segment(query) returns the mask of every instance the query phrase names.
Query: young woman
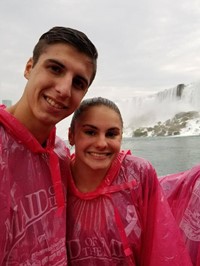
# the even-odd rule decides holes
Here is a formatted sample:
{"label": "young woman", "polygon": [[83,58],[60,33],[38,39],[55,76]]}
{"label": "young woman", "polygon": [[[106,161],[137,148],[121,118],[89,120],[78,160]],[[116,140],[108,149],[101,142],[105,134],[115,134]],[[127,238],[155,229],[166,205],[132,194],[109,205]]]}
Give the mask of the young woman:
{"label": "young woman", "polygon": [[165,266],[178,265],[182,266],[191,265],[190,260],[180,236],[180,233],[166,201],[163,196],[155,171],[151,164],[144,159],[131,155],[129,151],[120,151],[122,138],[123,122],[119,109],[114,103],[104,98],[98,97],[83,101],[78,110],[74,113],[69,131],[69,141],[71,145],[75,145],[75,154],[71,156],[71,174],[69,174],[68,212],[67,221],[67,245],[69,260],[69,265],[89,265],[93,266],[114,265],[122,266],[126,265]]}

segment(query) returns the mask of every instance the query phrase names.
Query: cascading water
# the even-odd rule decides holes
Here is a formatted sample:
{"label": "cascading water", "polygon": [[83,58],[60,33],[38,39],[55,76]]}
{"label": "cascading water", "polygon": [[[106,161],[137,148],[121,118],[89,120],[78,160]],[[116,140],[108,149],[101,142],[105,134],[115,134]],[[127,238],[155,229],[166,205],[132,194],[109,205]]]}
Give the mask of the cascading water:
{"label": "cascading water", "polygon": [[160,121],[162,122],[172,118],[176,114],[180,112],[196,111],[200,111],[200,83],[192,84],[187,85],[181,84],[171,89],[167,89],[158,93],[146,96],[138,97],[134,97],[127,99],[117,100],[115,101],[121,110],[124,121],[125,128],[132,128],[132,129],[144,126],[152,126]]}
{"label": "cascading water", "polygon": [[[181,112],[197,111],[200,112],[200,82],[198,83],[193,83],[188,85],[180,84],[173,88],[164,90],[157,93],[146,96],[142,96],[132,97],[131,98],[127,95],[123,98],[115,98],[107,97],[112,100],[119,106],[124,122],[124,136],[132,136],[133,130],[134,130],[140,127],[148,127],[156,125],[159,122],[164,122],[169,119],[171,119],[177,114]],[[69,118],[62,120],[57,126],[57,134],[64,139],[67,139],[67,135],[69,124],[71,117],[67,117]],[[190,127],[189,131],[185,130],[185,133],[180,133],[184,135],[197,134],[196,132],[200,132],[200,124],[194,128],[195,122],[188,126],[188,128]],[[195,129],[191,133],[191,128]],[[195,128],[198,127],[198,131]]]}

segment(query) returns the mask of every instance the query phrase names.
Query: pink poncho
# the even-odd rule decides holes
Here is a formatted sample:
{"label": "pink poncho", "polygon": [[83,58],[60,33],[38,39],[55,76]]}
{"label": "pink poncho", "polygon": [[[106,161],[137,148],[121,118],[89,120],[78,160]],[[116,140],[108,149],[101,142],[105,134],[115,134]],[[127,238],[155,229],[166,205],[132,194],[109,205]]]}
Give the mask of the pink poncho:
{"label": "pink poncho", "polygon": [[130,155],[130,153],[120,152],[111,167],[102,183],[94,192],[84,193],[78,191],[70,174],[68,184],[69,185],[67,225],[67,245],[69,257],[69,265],[76,266],[111,266],[115,265],[122,266],[134,265],[141,266],[189,266],[191,263],[182,240],[180,233],[168,204],[163,195],[156,173],[151,164],[143,159]]}
{"label": "pink poncho", "polygon": [[47,142],[46,149],[42,147],[26,128],[2,107],[0,109],[0,265],[18,266],[39,265],[53,266],[58,265],[67,265],[66,248],[66,201],[65,197],[66,185],[61,182],[59,160],[63,171],[66,164],[67,152],[63,143],[59,140],[54,145],[55,139],[55,128],[51,133],[51,135]]}
{"label": "pink poncho", "polygon": [[189,170],[178,173],[165,176],[159,179],[162,187],[167,198],[173,214],[176,220],[179,227],[184,240],[186,246],[188,250],[194,266],[200,266],[200,165],[198,165]]}

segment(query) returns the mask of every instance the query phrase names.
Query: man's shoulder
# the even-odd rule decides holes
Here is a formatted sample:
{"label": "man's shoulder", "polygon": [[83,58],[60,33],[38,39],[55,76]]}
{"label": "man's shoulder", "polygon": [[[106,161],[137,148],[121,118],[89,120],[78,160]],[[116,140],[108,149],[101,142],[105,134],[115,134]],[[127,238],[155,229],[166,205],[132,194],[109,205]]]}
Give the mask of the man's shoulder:
{"label": "man's shoulder", "polygon": [[69,158],[70,154],[69,148],[67,146],[64,140],[63,140],[58,136],[56,136],[55,141],[55,146],[54,150],[58,156],[62,159],[64,159]]}
{"label": "man's shoulder", "polygon": [[3,137],[9,134],[8,133],[6,129],[3,124],[3,122],[2,124],[0,120],[0,139],[1,139],[5,138]]}

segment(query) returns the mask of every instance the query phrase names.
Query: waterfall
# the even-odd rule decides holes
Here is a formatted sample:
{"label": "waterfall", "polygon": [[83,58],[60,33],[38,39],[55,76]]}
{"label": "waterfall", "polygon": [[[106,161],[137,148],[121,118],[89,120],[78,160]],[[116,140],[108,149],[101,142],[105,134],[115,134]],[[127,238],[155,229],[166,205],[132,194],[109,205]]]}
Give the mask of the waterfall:
{"label": "waterfall", "polygon": [[[124,98],[118,98],[114,100],[120,109],[124,122],[124,132],[126,136],[131,136],[134,129],[141,127],[146,127],[153,126],[159,122],[164,122],[169,119],[173,118],[178,112],[199,111],[200,113],[200,82],[198,83],[193,83],[188,85],[180,84],[175,87],[161,91],[157,93],[144,96],[130,97],[126,94]],[[69,125],[70,116],[62,121],[57,125],[57,131],[58,135],[65,139],[67,138],[67,134]],[[193,124],[189,127],[192,128]]]}
{"label": "waterfall", "polygon": [[188,85],[180,84],[173,88],[164,90],[157,93],[146,96],[139,97],[135,97],[123,99],[119,99],[115,101],[119,107],[122,113],[123,118],[125,127],[129,127],[133,129],[143,126],[151,126],[160,121],[162,122],[173,117],[176,114],[180,112],[195,111],[200,111],[200,83],[194,83]]}

